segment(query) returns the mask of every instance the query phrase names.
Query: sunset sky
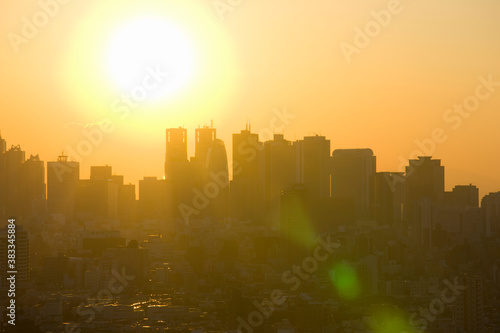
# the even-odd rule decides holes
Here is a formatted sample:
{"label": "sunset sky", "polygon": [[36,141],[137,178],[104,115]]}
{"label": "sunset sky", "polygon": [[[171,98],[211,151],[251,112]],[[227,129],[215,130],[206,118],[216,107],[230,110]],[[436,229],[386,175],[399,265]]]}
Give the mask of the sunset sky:
{"label": "sunset sky", "polygon": [[[442,133],[431,154],[446,166],[446,190],[458,184],[476,184],[480,189],[480,195],[500,190],[500,2],[496,0],[415,0],[383,1],[321,0],[308,1],[288,0],[213,1],[209,0],[107,0],[71,0],[64,4],[49,0],[0,2],[0,130],[8,145],[19,144],[27,154],[39,154],[43,161],[54,161],[67,146],[75,148],[85,137],[82,131],[96,129],[108,118],[115,128],[103,136],[102,143],[93,146],[91,153],[81,159],[81,178],[88,178],[91,165],[112,165],[114,173],[125,175],[125,181],[135,183],[144,176],[164,176],[165,128],[183,126],[188,129],[190,155],[194,155],[194,129],[200,125],[209,125],[212,119],[230,154],[231,133],[240,132],[249,118],[254,132],[272,128],[276,110],[294,115],[284,129],[285,137],[293,141],[308,135],[321,134],[331,140],[331,148],[372,148],[377,158],[377,171],[402,171],[402,159],[415,158],[416,141],[429,141],[438,127]],[[120,97],[143,85],[151,70],[160,68],[169,74],[158,84],[149,76],[147,96],[135,106],[124,107]],[[476,97],[479,90],[482,99],[474,112],[451,113],[447,110]],[[380,31],[371,31],[368,45],[359,46],[358,30],[367,26],[380,26]],[[391,15],[382,27],[375,18],[381,10]],[[348,44],[358,50],[348,58],[342,50]],[[499,83],[483,86],[488,79]],[[34,29],[28,27],[34,21],[40,26]],[[41,11],[44,5],[53,17]]]}

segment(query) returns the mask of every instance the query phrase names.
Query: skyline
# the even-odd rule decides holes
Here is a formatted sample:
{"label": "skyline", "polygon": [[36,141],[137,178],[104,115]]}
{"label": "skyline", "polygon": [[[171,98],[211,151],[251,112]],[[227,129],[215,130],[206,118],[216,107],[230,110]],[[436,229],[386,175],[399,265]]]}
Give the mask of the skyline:
{"label": "skyline", "polygon": [[[444,121],[445,112],[475,93],[480,77],[500,82],[500,66],[495,56],[500,51],[496,38],[500,25],[496,17],[500,4],[491,0],[477,2],[433,1],[400,1],[386,26],[369,38],[369,45],[356,44],[357,35],[379,16],[372,14],[391,9],[389,0],[354,5],[346,1],[317,1],[314,6],[281,0],[271,4],[244,1],[224,13],[222,19],[213,2],[175,1],[171,2],[147,1],[139,5],[129,1],[101,3],[97,1],[60,3],[58,12],[15,52],[9,36],[22,34],[25,17],[29,22],[41,9],[39,2],[1,4],[1,8],[11,14],[0,22],[1,45],[2,79],[0,87],[6,97],[0,101],[2,112],[2,134],[28,151],[39,153],[43,160],[53,159],[68,145],[76,145],[82,138],[82,127],[111,117],[117,128],[82,164],[83,175],[93,165],[112,164],[134,184],[145,174],[162,176],[163,134],[166,127],[185,126],[189,131],[214,119],[219,130],[219,138],[229,144],[231,134],[240,130],[243,125],[242,119],[250,119],[254,129],[268,128],[274,109],[286,108],[297,117],[285,127],[285,136],[291,140],[315,133],[330,137],[334,148],[371,147],[379,156],[379,170],[399,170],[401,156],[406,159],[417,148],[415,141],[430,138],[435,128],[443,128],[448,139],[437,146],[432,156],[443,160],[448,167],[446,184],[474,182],[485,193],[497,190],[500,180],[495,167],[499,158],[488,148],[500,144],[500,136],[495,126],[500,121],[498,89],[454,130],[455,121]],[[134,17],[164,18],[176,26],[196,52],[190,86],[166,99],[156,96],[132,110],[125,120],[112,112],[112,105],[127,89],[115,85],[106,68],[110,39],[117,30],[134,27]],[[348,63],[343,50],[347,43],[359,50]],[[126,151],[115,148],[125,146],[136,152],[137,159],[127,158]],[[143,160],[146,169],[140,174],[134,160]],[[194,153],[194,141],[188,140],[189,155]],[[160,40],[161,34],[155,33],[152,38]],[[147,146],[153,153],[142,151]],[[138,74],[141,79],[146,69]]]}
{"label": "skyline", "polygon": [[[161,167],[163,171],[162,175],[156,174],[143,174],[138,179],[130,180],[130,175],[120,171],[121,167],[118,165],[114,165],[103,160],[101,164],[93,164],[85,166],[88,162],[89,158],[93,153],[93,149],[99,148],[100,144],[96,141],[98,137],[94,134],[98,132],[91,131],[93,138],[89,140],[91,134],[83,139],[80,141],[86,141],[92,149],[88,155],[83,151],[79,150],[80,145],[66,146],[71,149],[64,150],[57,154],[56,158],[47,159],[36,152],[31,152],[20,146],[21,150],[25,151],[27,157],[31,155],[36,156],[37,154],[44,163],[57,161],[59,156],[68,156],[68,161],[80,163],[80,179],[89,179],[91,167],[98,166],[113,166],[113,175],[117,174],[123,175],[126,184],[132,184],[136,185],[136,198],[139,192],[139,181],[149,177],[156,177],[159,179],[165,179],[164,159]],[[435,156],[425,154],[424,149],[418,149],[418,147],[432,147],[429,142],[417,146],[417,150],[423,154],[415,154],[415,149],[411,156],[412,161],[423,156],[430,156],[434,159],[442,160],[446,166],[445,181],[445,191],[451,191],[456,185],[476,185],[479,189],[479,197],[481,198],[490,193],[494,193],[500,191],[500,181],[489,186],[493,190],[487,190],[471,180],[460,183],[453,183],[449,174],[450,166],[446,162]],[[405,172],[405,168],[410,164],[408,160],[400,160],[400,169],[392,170],[380,169],[380,159],[376,151],[369,147],[336,147],[332,144],[330,151],[330,158],[334,154],[335,150],[364,149],[370,149],[377,158],[375,164],[377,173],[382,172]],[[186,148],[188,161],[196,156],[194,146],[195,137],[194,133],[190,137],[188,129],[181,127],[170,128],[173,129],[181,128],[187,130],[187,146]],[[217,133],[217,138],[222,141],[226,148],[228,164],[229,178],[233,179],[232,161],[233,144],[232,139],[229,144],[219,138]],[[3,137],[0,131],[0,137],[6,141],[6,149],[8,150],[12,147],[17,147],[18,144],[10,143],[8,138]],[[305,138],[299,139],[291,140],[284,134],[284,140],[289,140],[292,144],[297,141],[303,140]],[[217,130],[217,127],[213,127],[213,121],[211,126],[200,126],[195,129],[212,128]],[[256,134],[251,129],[251,124],[247,123],[245,130],[249,130],[252,134]],[[259,142],[264,143],[275,139],[270,137],[267,141],[262,141],[259,135]],[[102,135],[103,141],[107,134],[97,128]],[[307,137],[323,136],[315,133]],[[266,135],[270,135],[270,131],[263,130]],[[135,174],[140,174],[142,169],[139,168]],[[462,175],[462,179],[466,179],[466,174]],[[436,145],[440,145],[438,141]],[[286,120],[286,117],[281,118]],[[327,141],[330,138],[326,137]]]}

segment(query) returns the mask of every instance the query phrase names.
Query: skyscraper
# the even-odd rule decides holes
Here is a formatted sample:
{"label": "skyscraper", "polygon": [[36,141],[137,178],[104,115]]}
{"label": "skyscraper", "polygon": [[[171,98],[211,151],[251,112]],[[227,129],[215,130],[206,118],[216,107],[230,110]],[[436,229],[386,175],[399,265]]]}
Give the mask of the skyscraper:
{"label": "skyscraper", "polygon": [[371,149],[335,149],[332,154],[332,170],[331,185],[332,197],[337,199],[344,198],[349,198],[354,200],[357,217],[366,219],[370,217],[370,198],[372,177],[376,171],[376,159]]}
{"label": "skyscraper", "polygon": [[204,183],[203,188],[209,184],[217,187],[216,195],[212,199],[209,208],[208,214],[212,217],[218,219],[223,219],[229,217],[229,195],[230,191],[229,186],[229,180],[227,156],[226,149],[223,141],[215,138],[211,143],[206,156],[206,169],[204,172],[205,175],[203,181]]}
{"label": "skyscraper", "polygon": [[433,205],[442,204],[444,197],[444,166],[441,165],[441,160],[436,160],[429,156],[419,156],[417,160],[409,160],[409,166],[406,167],[405,186],[405,194],[404,217],[410,229],[410,235],[416,244],[422,244],[428,246],[432,246],[432,239],[431,234],[433,229],[432,216]]}
{"label": "skyscraper", "polygon": [[69,162],[66,155],[61,155],[56,162],[47,162],[47,210],[49,214],[55,214],[64,217],[65,221],[71,221],[75,216],[75,206],[78,187],[79,175],[79,162]]}
{"label": "skyscraper", "polygon": [[264,148],[265,168],[264,172],[265,182],[264,186],[265,196],[265,215],[268,225],[272,225],[276,226],[279,224],[280,208],[280,196],[283,189],[288,188],[293,185],[294,181],[293,166],[293,146],[290,141],[284,139],[283,134],[274,134],[274,139],[264,143]]}
{"label": "skyscraper", "polygon": [[[192,167],[188,160],[187,149],[187,130],[184,128],[171,128],[166,130],[166,147],[165,170],[165,178],[167,182],[172,185],[173,195],[169,200],[173,201],[165,204],[175,207],[179,207],[180,204],[191,204],[193,195],[192,190],[195,184]],[[180,212],[175,208],[175,216],[180,218]]]}
{"label": "skyscraper", "polygon": [[6,140],[4,140],[0,133],[0,217],[6,217],[6,204],[7,186],[6,167],[5,160],[6,144]]}
{"label": "skyscraper", "polygon": [[307,136],[302,140],[293,142],[294,152],[294,184],[304,184],[306,190],[308,199],[319,198],[326,198],[330,197],[330,140],[326,140],[324,136]]}
{"label": "skyscraper", "polygon": [[94,218],[98,217],[110,220],[118,220],[118,210],[119,190],[121,185],[123,185],[123,176],[112,176],[112,166],[105,165],[107,166],[91,166],[90,179],[80,180],[79,192],[78,199],[79,203],[78,210],[89,218]]}
{"label": "skyscraper", "polygon": [[4,153],[5,169],[6,199],[5,197],[6,207],[6,215],[9,217],[19,217],[22,213],[22,171],[21,167],[25,160],[25,152],[21,150],[19,145],[15,146],[13,145],[8,151]]}
{"label": "skyscraper", "polygon": [[495,193],[490,193],[482,198],[481,203],[482,217],[483,231],[486,237],[490,237],[491,235],[500,234],[500,192],[493,192]]}
{"label": "skyscraper", "polygon": [[418,201],[424,198],[428,198],[435,204],[443,202],[444,192],[444,166],[441,165],[441,160],[432,159],[430,156],[419,156],[417,160],[409,160],[409,166],[406,167],[406,199],[407,203]]}
{"label": "skyscraper", "polygon": [[22,193],[23,203],[22,214],[25,216],[31,216],[45,213],[46,207],[46,195],[45,172],[44,162],[40,160],[38,155],[35,156],[31,155],[30,158],[23,163],[21,172],[22,178]]}
{"label": "skyscraper", "polygon": [[404,182],[395,182],[393,177],[403,177],[402,173],[384,172],[377,172],[372,177],[370,198],[372,215],[379,225],[392,225],[396,222],[401,222],[403,219],[404,189]]}
{"label": "skyscraper", "polygon": [[202,165],[206,165],[207,161],[207,155],[211,147],[213,142],[217,139],[216,136],[216,130],[213,126],[207,127],[209,126],[206,126],[195,129],[195,156],[196,160],[200,162]]}
{"label": "skyscraper", "polygon": [[262,215],[264,206],[263,193],[263,148],[263,144],[259,141],[258,134],[252,133],[248,124],[246,128],[239,133],[233,134],[233,178],[230,189],[231,199],[231,217],[237,219],[244,221],[250,221],[250,220],[262,222]]}

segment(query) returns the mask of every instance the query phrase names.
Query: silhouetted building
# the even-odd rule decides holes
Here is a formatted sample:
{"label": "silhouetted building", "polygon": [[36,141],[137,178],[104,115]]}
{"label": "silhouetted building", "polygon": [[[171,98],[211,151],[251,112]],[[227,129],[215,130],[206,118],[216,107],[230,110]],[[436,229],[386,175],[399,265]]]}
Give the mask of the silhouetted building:
{"label": "silhouetted building", "polygon": [[496,234],[497,236],[500,232],[500,192],[496,192],[494,193],[490,193],[482,198],[481,205],[482,212],[483,228],[485,236],[489,237]]}
{"label": "silhouetted building", "polygon": [[58,157],[57,162],[47,162],[47,211],[55,217],[60,216],[64,217],[65,221],[72,220],[75,216],[75,212],[77,193],[79,178],[79,162],[67,162],[67,156],[62,155]]}
{"label": "silhouetted building", "polygon": [[444,192],[444,202],[447,204],[454,204],[464,206],[475,207],[479,207],[479,191],[477,187],[471,184],[469,185],[459,185],[455,186],[451,192]]}
{"label": "silhouetted building", "polygon": [[233,178],[230,189],[231,201],[231,217],[243,221],[254,221],[261,222],[264,207],[263,190],[263,169],[264,161],[262,152],[264,148],[262,143],[259,141],[258,134],[252,133],[248,124],[247,128],[239,133],[233,134]]}
{"label": "silhouetted building", "polygon": [[6,163],[5,157],[6,147],[6,139],[5,141],[0,134],[0,217],[6,217],[7,199],[7,184]]}
{"label": "silhouetted building", "polygon": [[370,203],[371,185],[372,177],[376,171],[376,159],[371,149],[335,149],[332,154],[332,166],[331,189],[333,198],[349,198],[354,199],[356,210],[357,218],[368,219],[370,216]]}
{"label": "silhouetted building", "polygon": [[[210,216],[216,219],[223,219],[229,217],[230,205],[229,207],[230,197],[230,193],[228,167],[227,155],[225,146],[223,140],[216,139],[212,141],[206,156],[206,167],[203,185],[204,192],[211,196],[208,212]],[[210,185],[211,189],[208,188]]]}
{"label": "silhouetted building", "polygon": [[122,223],[130,226],[135,221],[137,214],[137,207],[136,192],[135,185],[131,184],[123,184],[119,186],[118,203],[118,215],[121,222]]}
{"label": "silhouetted building", "polygon": [[166,130],[166,147],[165,170],[165,178],[167,182],[172,185],[173,195],[167,205],[175,206],[174,213],[176,217],[181,217],[180,212],[178,208],[180,204],[192,205],[193,189],[196,183],[194,175],[192,165],[189,163],[187,155],[187,130],[183,128],[171,128]]}
{"label": "silhouetted building", "polygon": [[309,198],[326,198],[330,197],[330,140],[326,140],[324,136],[307,136],[302,140],[293,142],[294,152],[294,184],[304,184]]}
{"label": "silhouetted building", "polygon": [[111,180],[112,178],[112,167],[107,165],[105,166],[91,166],[90,169],[91,170],[90,175],[90,180]]}
{"label": "silhouetted building", "polygon": [[288,188],[293,185],[294,181],[293,164],[293,146],[291,142],[284,139],[283,134],[274,134],[274,139],[264,143],[265,167],[264,172],[265,182],[264,186],[265,196],[265,212],[266,224],[270,226],[278,226],[280,215],[280,196],[283,189]]}
{"label": "silhouetted building", "polygon": [[6,201],[6,216],[11,217],[19,217],[22,213],[22,173],[21,167],[25,159],[25,152],[21,150],[20,146],[13,146],[8,151],[4,153],[5,169]]}
{"label": "silhouetted building", "polygon": [[207,162],[207,156],[211,147],[213,142],[217,139],[216,134],[216,129],[211,126],[206,126],[195,129],[195,158],[199,161],[206,166]]}
{"label": "silhouetted building", "polygon": [[171,200],[169,190],[168,181],[161,179],[157,179],[157,177],[144,177],[144,179],[139,181],[139,189],[138,214],[140,219],[158,219],[167,218],[172,213],[172,209],[168,204]]}
{"label": "silhouetted building", "polygon": [[370,197],[373,217],[377,222],[378,225],[392,225],[396,222],[400,222],[403,220],[404,190],[404,182],[395,181],[395,177],[403,177],[403,173],[387,172],[376,172],[371,179],[371,193]]}
{"label": "silhouetted building", "polygon": [[442,203],[444,195],[444,166],[441,166],[441,160],[432,159],[430,156],[419,156],[417,160],[409,160],[409,166],[406,167],[406,202],[409,203],[417,201],[424,198],[429,198],[432,203]]}
{"label": "silhouetted building", "polygon": [[45,171],[44,162],[40,160],[38,155],[35,156],[31,155],[29,159],[24,162],[22,166],[22,192],[23,204],[22,215],[27,216],[40,215],[45,213],[46,209],[46,196]]}

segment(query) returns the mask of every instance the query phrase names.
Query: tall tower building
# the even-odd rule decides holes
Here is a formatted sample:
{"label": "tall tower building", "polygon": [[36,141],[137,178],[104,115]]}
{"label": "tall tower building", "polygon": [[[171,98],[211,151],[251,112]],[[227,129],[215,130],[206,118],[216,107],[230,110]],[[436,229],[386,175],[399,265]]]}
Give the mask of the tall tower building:
{"label": "tall tower building", "polygon": [[207,161],[207,155],[211,147],[213,142],[217,139],[216,136],[216,130],[213,126],[207,127],[209,126],[206,126],[195,129],[195,159],[203,165],[206,165]]}
{"label": "tall tower building", "polygon": [[394,181],[394,177],[403,177],[403,173],[391,172],[377,172],[372,176],[370,200],[371,202],[371,210],[373,218],[377,221],[378,225],[391,225],[403,221],[404,189],[404,182]]}
{"label": "tall tower building", "polygon": [[56,162],[47,162],[47,210],[49,214],[55,214],[59,216],[63,216],[66,222],[72,220],[75,216],[76,199],[79,179],[79,162],[71,162],[67,160],[67,156],[61,154]]}
{"label": "tall tower building", "polygon": [[0,217],[6,217],[6,206],[7,186],[6,167],[5,160],[6,144],[6,140],[4,140],[0,133]]}
{"label": "tall tower building", "polygon": [[209,208],[209,213],[211,217],[218,219],[223,219],[229,217],[229,192],[230,194],[227,154],[223,140],[215,139],[211,144],[206,156],[207,165],[206,168],[206,175],[204,180],[205,186],[210,183],[217,187],[218,191],[214,198],[212,198]]}
{"label": "tall tower building", "polygon": [[500,192],[493,192],[495,193],[490,193],[482,198],[481,203],[482,217],[483,231],[486,237],[489,237],[496,234],[500,234]]}
{"label": "tall tower building", "polygon": [[443,203],[444,193],[444,166],[441,165],[441,160],[432,159],[430,156],[419,156],[417,160],[409,160],[409,166],[406,167],[406,200],[408,203],[418,201],[421,199],[426,198],[430,199],[433,204]]}
{"label": "tall tower building", "polygon": [[[192,205],[193,192],[192,191],[196,183],[194,177],[192,165],[188,162],[187,147],[187,130],[183,128],[171,128],[166,130],[166,148],[165,171],[165,178],[167,183],[171,184],[173,191],[172,202],[166,203],[166,205],[173,205],[173,207],[178,207],[182,204]],[[179,210],[175,208],[175,217],[181,217]]]}
{"label": "tall tower building", "polygon": [[274,139],[264,143],[265,167],[264,173],[265,181],[264,188],[265,194],[265,215],[268,225],[278,226],[280,217],[280,197],[282,190],[290,187],[294,184],[293,161],[293,146],[290,141],[284,139],[283,134],[274,134]]}
{"label": "tall tower building", "polygon": [[324,136],[315,135],[306,137],[302,140],[297,141],[293,143],[294,151],[294,184],[304,184],[306,190],[308,199],[319,198],[330,198],[330,140],[326,140]]}
{"label": "tall tower building", "polygon": [[263,144],[259,141],[258,134],[252,133],[248,124],[246,128],[239,133],[233,134],[233,178],[230,189],[231,201],[231,217],[237,219],[244,221],[257,221],[262,224],[262,217],[264,205],[263,194],[263,148]]}
{"label": "tall tower building", "polygon": [[332,170],[331,185],[332,197],[336,199],[346,198],[353,199],[355,204],[356,214],[358,218],[370,218],[370,197],[372,176],[376,173],[376,159],[371,149],[335,149],[332,154]]}
{"label": "tall tower building", "polygon": [[105,166],[91,166],[90,179],[81,180],[79,181],[78,210],[79,213],[86,214],[90,218],[98,217],[110,220],[118,220],[118,203],[120,186],[123,185],[123,176],[112,175],[112,167],[107,165]]}
{"label": "tall tower building", "polygon": [[13,145],[8,151],[4,153],[5,165],[5,172],[6,196],[5,200],[6,204],[6,215],[9,217],[19,217],[22,213],[22,165],[25,160],[25,152],[21,150],[19,145],[15,146]]}
{"label": "tall tower building", "polygon": [[441,165],[441,160],[432,159],[430,156],[419,156],[417,160],[409,160],[409,166],[406,167],[405,186],[405,194],[404,217],[409,227],[410,236],[416,244],[420,244],[428,246],[432,246],[432,239],[431,235],[434,227],[432,221],[432,210],[434,205],[443,203],[444,199],[444,166]]}
{"label": "tall tower building", "polygon": [[154,177],[144,177],[144,179],[139,181],[139,189],[138,214],[140,219],[163,219],[169,216],[171,213],[170,207],[165,203],[169,203],[169,194],[168,181]]}
{"label": "tall tower building", "polygon": [[22,176],[22,183],[23,215],[28,216],[36,215],[45,213],[46,209],[46,195],[45,172],[44,162],[40,160],[38,155],[35,156],[31,155],[30,158],[23,163],[21,172]]}

